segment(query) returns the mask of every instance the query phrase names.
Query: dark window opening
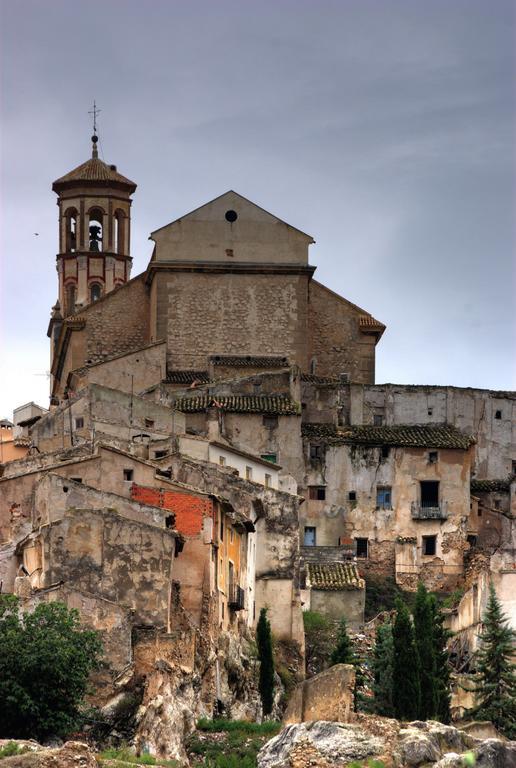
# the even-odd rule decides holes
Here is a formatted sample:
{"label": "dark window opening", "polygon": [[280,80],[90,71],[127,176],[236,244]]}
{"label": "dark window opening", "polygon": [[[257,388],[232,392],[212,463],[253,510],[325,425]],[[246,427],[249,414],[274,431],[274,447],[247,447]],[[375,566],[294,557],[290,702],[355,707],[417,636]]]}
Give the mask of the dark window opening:
{"label": "dark window opening", "polygon": [[391,509],[391,487],[385,486],[383,487],[378,487],[377,490],[376,506],[381,509]]}
{"label": "dark window opening", "polygon": [[147,418],[145,418],[144,423],[146,428],[150,428],[154,427],[154,423],[155,424],[154,420]]}
{"label": "dark window opening", "polygon": [[348,493],[348,497],[349,501],[356,501],[357,498],[356,491],[351,491]]}
{"label": "dark window opening", "polygon": [[228,222],[232,223],[236,221],[238,217],[238,214],[233,210],[227,210],[225,214],[225,218]]}
{"label": "dark window opening", "polygon": [[322,457],[322,446],[320,445],[314,444],[310,444],[310,459],[321,459]]}
{"label": "dark window opening", "polygon": [[430,536],[422,536],[422,545],[423,555],[431,556],[435,556],[436,552],[436,547],[437,537],[435,534]]}
{"label": "dark window opening", "polygon": [[430,415],[430,418],[433,414],[433,408],[429,407],[427,411],[429,417]]}
{"label": "dark window opening", "polygon": [[381,450],[381,454],[382,458],[388,458],[390,449],[389,450],[389,446],[382,446]]}
{"label": "dark window opening", "polygon": [[100,284],[98,283],[92,283],[90,287],[90,301],[93,302],[97,301],[101,298],[102,292],[102,288]]}
{"label": "dark window opening", "polygon": [[269,429],[272,429],[277,428],[278,424],[278,416],[263,416],[263,426]]}
{"label": "dark window opening", "polygon": [[431,463],[437,463],[438,459],[438,452],[436,451],[430,451],[428,454],[428,462]]}
{"label": "dark window opening", "polygon": [[273,463],[277,463],[277,454],[275,453],[268,453],[266,454],[261,454],[261,458],[265,460],[266,461]]}
{"label": "dark window opening", "polygon": [[165,525],[167,529],[172,529],[174,526],[174,515],[169,515],[165,517]]}
{"label": "dark window opening", "polygon": [[224,539],[224,522],[221,516],[220,525],[220,541],[223,541]]}
{"label": "dark window opening", "polygon": [[494,507],[496,510],[500,510],[501,506],[501,500],[499,499],[495,499],[494,502]]}
{"label": "dark window opening", "polygon": [[513,460],[512,463],[512,474],[516,474],[516,461]]}
{"label": "dark window opening", "polygon": [[326,500],[326,486],[309,486],[309,498],[312,500]]}
{"label": "dark window opening", "polygon": [[89,224],[88,228],[89,236],[89,251],[98,252],[103,250],[103,212],[99,209],[93,209],[89,215]]}
{"label": "dark window opening", "polygon": [[75,428],[78,429],[82,429],[84,426],[84,418],[82,417],[77,417],[75,420]]}
{"label": "dark window opening", "polygon": [[167,455],[167,451],[165,450],[157,450],[159,451],[155,451],[155,458],[157,459],[165,457]]}
{"label": "dark window opening", "polygon": [[379,414],[375,414],[373,417],[373,424],[376,426],[382,426],[383,422],[383,416]]}
{"label": "dark window opening", "polygon": [[421,493],[421,506],[424,508],[439,507],[439,481],[420,481]]}
{"label": "dark window opening", "polygon": [[355,542],[356,556],[358,558],[368,558],[368,538],[355,538]]}
{"label": "dark window opening", "polygon": [[82,478],[80,477],[70,477],[70,481],[71,480],[78,483],[82,483]]}
{"label": "dark window opening", "polygon": [[477,516],[480,517],[482,516],[482,510],[480,506],[478,506],[477,511]]}
{"label": "dark window opening", "polygon": [[124,469],[123,472],[123,477],[124,481],[133,481],[134,473],[133,469]]}
{"label": "dark window opening", "polygon": [[310,526],[305,526],[304,531],[304,546],[316,546],[316,527]]}
{"label": "dark window opening", "polygon": [[475,535],[468,535],[467,537],[467,541],[470,546],[471,547],[475,547],[477,543],[477,536]]}
{"label": "dark window opening", "polygon": [[495,419],[500,420],[502,419],[502,411],[500,410],[496,410],[495,415]]}

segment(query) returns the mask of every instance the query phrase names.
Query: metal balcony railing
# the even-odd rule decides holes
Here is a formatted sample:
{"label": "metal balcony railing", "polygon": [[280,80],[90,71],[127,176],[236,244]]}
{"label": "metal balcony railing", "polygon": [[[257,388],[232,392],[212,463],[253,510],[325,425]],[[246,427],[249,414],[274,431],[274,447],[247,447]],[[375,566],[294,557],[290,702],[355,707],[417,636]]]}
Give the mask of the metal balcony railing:
{"label": "metal balcony railing", "polygon": [[442,520],[447,519],[448,515],[447,501],[442,501],[436,504],[425,502],[411,502],[411,513],[412,519],[425,520],[432,520],[430,519]]}
{"label": "metal balcony railing", "polygon": [[235,584],[230,584],[228,594],[228,607],[235,611],[243,610],[245,607],[245,592],[239,585]]}

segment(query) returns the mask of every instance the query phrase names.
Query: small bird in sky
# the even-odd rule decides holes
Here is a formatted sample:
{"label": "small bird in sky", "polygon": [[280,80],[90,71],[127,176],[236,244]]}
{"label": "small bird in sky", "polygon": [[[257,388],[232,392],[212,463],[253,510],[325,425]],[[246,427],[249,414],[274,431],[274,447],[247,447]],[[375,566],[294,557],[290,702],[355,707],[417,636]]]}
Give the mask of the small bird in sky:
{"label": "small bird in sky", "polygon": [[34,233],[35,236],[39,236],[39,233]]}

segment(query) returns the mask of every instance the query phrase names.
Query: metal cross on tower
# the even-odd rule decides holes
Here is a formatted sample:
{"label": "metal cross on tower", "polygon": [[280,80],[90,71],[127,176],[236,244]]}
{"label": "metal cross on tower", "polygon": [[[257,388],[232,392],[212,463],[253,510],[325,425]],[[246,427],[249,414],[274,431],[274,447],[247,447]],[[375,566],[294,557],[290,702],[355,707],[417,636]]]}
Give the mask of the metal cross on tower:
{"label": "metal cross on tower", "polygon": [[94,99],[93,109],[88,112],[88,114],[93,116],[93,133],[96,134],[97,132],[97,126],[96,121],[97,117],[101,111],[101,110],[96,107],[96,103]]}

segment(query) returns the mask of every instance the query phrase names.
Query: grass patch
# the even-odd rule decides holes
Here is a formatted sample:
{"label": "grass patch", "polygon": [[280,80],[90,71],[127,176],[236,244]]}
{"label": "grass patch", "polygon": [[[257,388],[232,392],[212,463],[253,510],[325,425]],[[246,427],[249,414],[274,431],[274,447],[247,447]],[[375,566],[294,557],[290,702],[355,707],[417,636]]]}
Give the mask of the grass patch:
{"label": "grass patch", "polygon": [[281,724],[275,721],[266,721],[262,723],[256,723],[251,721],[218,719],[210,720],[202,718],[197,722],[197,730],[209,733],[215,733],[226,732],[228,733],[237,732],[248,735],[272,736],[277,734],[281,728]]}
{"label": "grass patch", "polygon": [[166,760],[158,758],[148,754],[143,754],[137,757],[127,746],[119,749],[112,748],[102,751],[97,757],[97,761],[103,766],[108,760],[110,765],[113,763],[121,768],[128,765],[151,766],[155,766],[158,768],[178,768],[178,763],[174,760]]}
{"label": "grass patch", "polygon": [[192,765],[208,768],[256,768],[256,757],[265,742],[278,733],[282,724],[272,721],[260,723],[222,719],[209,720],[201,719],[197,724],[197,731],[190,739],[187,746]]}
{"label": "grass patch", "polygon": [[31,751],[29,747],[25,746],[20,746],[14,741],[10,741],[0,749],[0,759],[25,754],[30,751]]}

